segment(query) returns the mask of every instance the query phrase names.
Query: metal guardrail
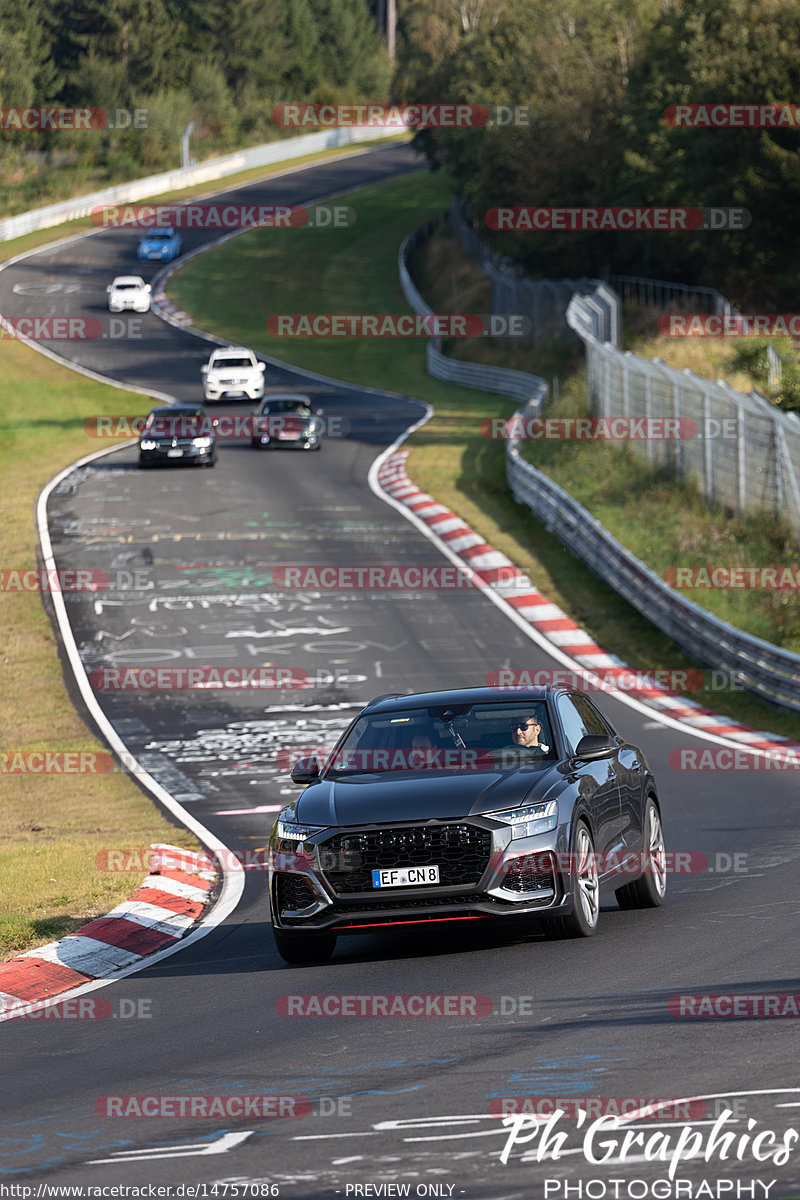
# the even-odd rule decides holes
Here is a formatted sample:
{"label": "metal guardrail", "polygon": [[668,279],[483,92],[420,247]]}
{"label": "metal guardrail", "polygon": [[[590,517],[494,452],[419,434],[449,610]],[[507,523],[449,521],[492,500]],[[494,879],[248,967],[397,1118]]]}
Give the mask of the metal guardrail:
{"label": "metal guardrail", "polygon": [[218,179],[247,170],[290,160],[327,149],[339,148],[353,143],[397,136],[397,129],[383,130],[366,127],[353,127],[327,130],[280,140],[207,160],[187,169],[176,169],[107,188],[85,195],[0,220],[0,243],[37,230],[48,228],[88,215],[98,206],[130,203],[181,188]]}
{"label": "metal guardrail", "polygon": [[610,275],[606,282],[620,294],[623,300],[634,301],[647,306],[661,307],[665,312],[671,305],[687,308],[691,305],[701,311],[712,312],[717,315],[739,315],[739,310],[728,301],[726,297],[716,289],[699,285],[690,285],[626,275]]}
{"label": "metal guardrail", "polygon": [[[719,670],[768,701],[800,712],[800,656],[744,633],[717,618],[675,591],[626,549],[569,494],[520,456],[518,439],[509,439],[506,445],[506,475],[516,500],[527,505],[561,542],[696,661]],[[516,414],[524,421],[539,412],[537,406],[525,407]]]}
{"label": "metal guardrail", "polygon": [[[493,250],[483,239],[473,224],[473,206],[453,198],[449,211],[449,224],[453,236],[482,269],[491,283],[491,314],[522,314],[529,320],[534,344],[543,344],[554,338],[577,343],[577,339],[565,320],[566,309],[575,293],[596,293],[601,280],[590,278],[550,280],[528,277],[519,264]],[[598,319],[606,322],[597,335],[617,345],[621,343],[621,301],[611,289],[606,289],[605,303],[598,311]]]}
{"label": "metal guardrail", "polygon": [[[518,437],[506,441],[506,476],[516,501],[526,504],[560,541],[646,618],[674,640],[695,661],[718,670],[767,701],[800,712],[800,656],[740,631],[676,592],[615,539],[593,516],[560,486],[521,457]],[[520,397],[526,401],[516,414],[512,428],[524,428],[526,420],[540,414],[548,397],[547,382],[535,376],[508,370],[458,362],[441,354],[441,338],[428,342],[428,367],[433,375],[472,387]],[[412,282],[407,265],[408,255],[426,241],[441,222],[434,221],[417,230],[401,244],[398,259],[401,288],[411,308],[418,313],[432,313]],[[590,332],[592,325],[591,310],[581,320]],[[575,296],[573,307],[587,298]]]}
{"label": "metal guardrail", "polygon": [[[537,411],[546,403],[549,392],[548,383],[538,376],[505,368],[455,360],[443,354],[441,336],[428,339],[426,350],[428,371],[436,378],[476,389],[510,396],[524,402],[536,401]],[[429,239],[431,235],[443,222],[443,218],[438,218],[415,231],[404,240],[398,252],[398,269],[400,282],[405,298],[415,313],[431,315],[433,311],[417,290],[411,278],[407,264],[408,256]]]}

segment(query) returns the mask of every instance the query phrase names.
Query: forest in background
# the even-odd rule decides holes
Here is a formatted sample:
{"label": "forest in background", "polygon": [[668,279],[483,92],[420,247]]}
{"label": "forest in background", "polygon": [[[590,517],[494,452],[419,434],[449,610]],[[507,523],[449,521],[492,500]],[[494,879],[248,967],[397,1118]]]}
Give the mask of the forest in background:
{"label": "forest in background", "polygon": [[743,308],[790,312],[794,305],[795,205],[800,183],[797,128],[673,128],[662,117],[667,105],[688,103],[791,104],[800,101],[800,0],[397,0],[397,56],[392,60],[377,29],[380,1],[354,0],[0,0],[0,107],[49,104],[147,111],[147,127],[52,133],[0,132],[0,202],[7,213],[79,191],[179,165],[182,130],[193,120],[192,155],[198,158],[297,132],[275,127],[269,113],[278,103],[449,102],[525,107],[528,124],[463,130],[431,129],[416,136],[433,164],[446,170],[454,192],[472,203],[478,216],[497,205],[648,205],[747,208],[753,221],[744,233],[510,233],[493,235],[498,249],[518,259],[532,273],[547,276],[596,275],[608,271],[711,284]]}

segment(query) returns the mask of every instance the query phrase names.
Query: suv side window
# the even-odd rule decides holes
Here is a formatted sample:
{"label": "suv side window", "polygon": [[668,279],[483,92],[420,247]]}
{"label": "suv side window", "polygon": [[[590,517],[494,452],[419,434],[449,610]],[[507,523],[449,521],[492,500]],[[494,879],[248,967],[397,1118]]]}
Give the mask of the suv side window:
{"label": "suv side window", "polygon": [[607,735],[616,736],[614,731],[589,698],[584,695],[574,695],[570,698],[585,724],[587,733],[594,735]]}
{"label": "suv side window", "polygon": [[589,732],[580,713],[575,704],[576,697],[560,695],[557,702],[558,710],[565,737],[570,750],[574,752],[582,737]]}

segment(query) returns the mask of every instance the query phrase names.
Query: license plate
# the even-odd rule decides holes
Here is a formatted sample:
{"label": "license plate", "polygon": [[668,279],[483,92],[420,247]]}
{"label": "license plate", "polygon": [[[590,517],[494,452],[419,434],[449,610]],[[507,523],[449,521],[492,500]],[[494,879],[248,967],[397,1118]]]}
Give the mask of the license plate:
{"label": "license plate", "polygon": [[278,433],[278,438],[282,440],[299,440],[301,434],[294,432],[282,431]]}
{"label": "license plate", "polygon": [[182,449],[169,449],[167,452],[167,457],[182,457],[184,453]]}
{"label": "license plate", "polygon": [[388,869],[376,869],[372,871],[373,888],[386,887],[416,886],[439,883],[439,867],[435,865],[418,867],[400,867]]}

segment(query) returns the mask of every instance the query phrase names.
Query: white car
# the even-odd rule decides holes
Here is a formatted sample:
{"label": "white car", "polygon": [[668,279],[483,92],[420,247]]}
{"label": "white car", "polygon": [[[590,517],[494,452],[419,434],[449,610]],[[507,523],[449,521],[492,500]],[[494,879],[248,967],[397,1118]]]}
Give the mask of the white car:
{"label": "white car", "polygon": [[223,348],[213,351],[208,363],[200,369],[203,379],[204,399],[210,402],[225,398],[241,397],[256,400],[263,398],[265,385],[264,376],[266,367],[264,363],[259,361],[254,352],[240,346],[229,345]]}
{"label": "white car", "polygon": [[120,312],[128,310],[144,313],[149,311],[151,298],[151,288],[140,276],[120,276],[115,278],[106,290],[108,294],[108,311],[113,312]]}

